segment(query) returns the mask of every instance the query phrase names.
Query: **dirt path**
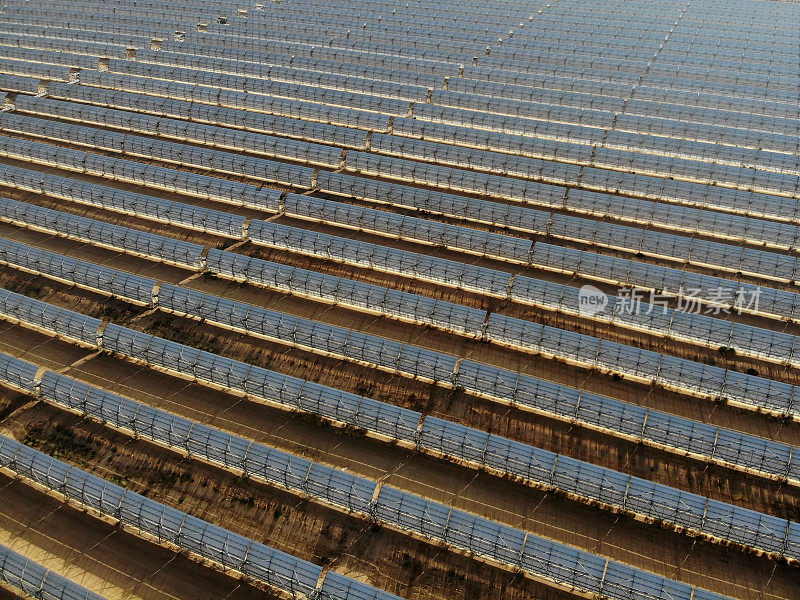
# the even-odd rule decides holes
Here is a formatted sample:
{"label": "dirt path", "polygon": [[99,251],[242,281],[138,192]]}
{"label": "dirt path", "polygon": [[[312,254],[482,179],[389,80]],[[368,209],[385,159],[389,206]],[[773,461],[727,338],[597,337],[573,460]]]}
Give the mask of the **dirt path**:
{"label": "dirt path", "polygon": [[0,542],[111,600],[121,599],[140,600],[197,600],[201,598],[230,598],[273,600],[277,597],[203,565],[172,551],[143,540],[104,521],[91,516],[0,472]]}
{"label": "dirt path", "polygon": [[381,527],[374,527],[364,520],[326,508],[291,494],[181,456],[153,445],[109,430],[99,425],[41,404],[16,418],[11,427],[27,443],[137,492],[290,553],[409,598],[488,600],[540,598],[544,600],[576,600],[573,596],[515,574]]}

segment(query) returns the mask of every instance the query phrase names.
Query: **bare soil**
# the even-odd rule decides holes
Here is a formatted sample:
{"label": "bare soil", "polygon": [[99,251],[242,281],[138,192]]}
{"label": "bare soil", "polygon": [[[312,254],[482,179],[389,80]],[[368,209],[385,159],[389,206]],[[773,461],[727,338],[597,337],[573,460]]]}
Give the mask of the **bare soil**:
{"label": "bare soil", "polygon": [[410,598],[428,598],[480,600],[497,598],[559,600],[574,597],[521,576],[430,544],[299,498],[288,493],[181,456],[140,440],[136,440],[42,404],[25,415],[26,443],[139,493],[305,559]]}
{"label": "bare soil", "polygon": [[[800,587],[800,567],[676,532],[660,523],[648,524],[564,496],[376,440],[353,428],[338,428],[312,416],[291,412],[188,381],[0,320],[0,350],[135,399],[268,444],[577,547],[743,600],[791,599]],[[574,596],[440,546],[422,541],[126,435],[5,388],[0,388],[0,428],[37,448],[129,488],[273,546],[409,598],[568,600]],[[437,385],[160,312],[2,266],[0,284],[7,289],[206,350],[464,424],[635,475],[778,516],[800,521],[800,489],[633,443]],[[65,556],[71,572],[108,582],[115,596],[194,598],[206,597],[272,598],[268,593],[141,540],[0,474],[0,530],[13,531],[48,562]],[[442,351],[740,431],[800,445],[800,424],[565,364],[555,360],[311,300],[205,275],[184,283],[188,287]],[[800,370],[645,334],[465,291],[249,244],[235,246],[237,252],[432,297],[799,385]],[[193,275],[194,271],[0,222],[1,236],[175,284]],[[218,248],[230,247],[236,240],[142,219],[2,187],[0,195]],[[573,285],[589,280],[326,225],[279,217],[279,222]],[[2,158],[1,162],[259,218],[273,214]],[[800,325],[734,314],[729,320],[800,334]],[[516,232],[517,236],[596,251],[594,246]],[[689,270],[761,284],[756,278],[691,266]],[[287,190],[245,177],[223,176],[230,180]],[[676,263],[637,255],[636,260],[673,267]],[[796,286],[769,282],[768,286],[796,291]],[[631,254],[603,249],[601,253],[629,258]],[[508,233],[508,229],[469,224],[477,228]],[[377,203],[335,198],[369,207]],[[185,170],[215,176],[220,174],[200,169]],[[594,284],[610,293],[614,286]]]}
{"label": "bare soil", "polygon": [[[790,586],[800,570],[703,541],[568,500],[559,494],[550,494],[395,447],[333,428],[320,426],[320,422],[248,402],[186,382],[176,388],[174,378],[134,366],[121,370],[107,357],[98,357],[70,371],[70,375],[164,408],[304,456],[336,466],[462,508],[517,527],[654,571],[739,597],[751,597],[748,590],[755,581],[760,587],[782,586],[783,576]],[[15,422],[43,424],[60,423],[59,419],[48,411],[46,418],[30,417],[35,411],[31,409],[23,415],[17,415]],[[97,435],[107,435],[99,425],[84,421],[81,426],[97,427]],[[154,396],[149,390],[169,390],[169,396]],[[106,465],[104,460],[93,457],[88,462]],[[233,492],[223,491],[219,497],[229,497]],[[40,404],[35,410],[52,410]],[[775,576],[775,568],[784,575]],[[154,456],[148,449],[144,456]]]}
{"label": "bare soil", "polygon": [[[159,312],[142,317],[141,307],[126,313],[127,304],[117,301],[108,305],[94,293],[60,284],[48,287],[46,279],[39,288],[33,281],[37,293],[49,302],[98,316],[113,312],[117,322],[169,339],[327,385],[475,427],[553,451],[739,505],[787,517],[797,516],[800,505],[800,491],[784,485],[613,437],[475,397],[460,391],[400,376],[369,367],[248,336],[190,319]],[[51,340],[50,345],[70,349],[72,345]],[[2,277],[4,273],[0,268],[0,282],[9,287]],[[28,334],[22,328],[18,328],[23,338]]]}

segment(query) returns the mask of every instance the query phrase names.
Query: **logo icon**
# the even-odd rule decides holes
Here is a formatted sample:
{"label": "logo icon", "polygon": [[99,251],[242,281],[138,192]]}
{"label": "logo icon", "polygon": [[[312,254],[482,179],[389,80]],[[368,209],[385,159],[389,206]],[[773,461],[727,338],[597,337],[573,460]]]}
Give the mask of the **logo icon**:
{"label": "logo icon", "polygon": [[584,285],[579,290],[578,296],[579,302],[579,313],[584,316],[591,316],[603,312],[608,304],[609,298],[603,291],[591,285]]}

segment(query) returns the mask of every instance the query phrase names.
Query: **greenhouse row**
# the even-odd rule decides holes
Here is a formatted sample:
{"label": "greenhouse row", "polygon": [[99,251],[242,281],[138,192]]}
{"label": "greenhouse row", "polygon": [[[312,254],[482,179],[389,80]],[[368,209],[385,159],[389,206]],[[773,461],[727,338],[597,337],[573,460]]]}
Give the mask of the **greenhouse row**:
{"label": "greenhouse row", "polygon": [[[48,85],[48,98],[40,98],[18,97],[15,103],[16,107],[26,112],[45,114],[60,114],[71,119],[89,120],[89,115],[98,114],[98,108],[73,102],[78,101],[110,108],[130,110],[142,113],[158,114],[164,122],[171,121],[168,117],[184,118],[193,122],[245,130],[265,134],[293,138],[301,138],[309,141],[334,144],[343,148],[365,148],[367,144],[367,132],[358,129],[341,127],[313,121],[250,112],[243,110],[176,100],[170,100],[133,93],[110,90],[101,88],[70,85],[62,85],[56,82]],[[127,113],[132,122],[138,122],[138,114]],[[49,98],[57,98],[70,103],[54,101]],[[388,124],[382,128],[388,131]]]}
{"label": "greenhouse row", "polygon": [[[795,102],[798,95],[784,75],[783,87],[779,82],[777,92],[767,96],[762,88],[752,84],[746,87],[732,77],[724,78],[722,82],[712,80],[713,85],[706,80],[694,83],[689,80],[659,76],[655,72],[647,75],[644,81],[649,85],[674,88],[664,90],[645,87],[641,95],[650,100],[707,107],[717,107],[712,101],[718,99],[723,101],[720,107],[759,114],[764,112],[764,100],[769,97],[768,114],[789,116],[788,107],[778,104]],[[603,110],[613,110],[621,107],[619,100],[614,102],[614,98],[624,99],[631,94],[632,88],[638,81],[638,75],[627,78],[618,73],[612,80],[620,83],[607,83],[601,88],[597,82],[592,86],[588,84],[582,90],[574,90],[571,81],[566,86],[553,75],[542,80],[539,91],[528,87],[514,91],[493,82],[469,82],[470,68],[464,68],[464,77],[453,80],[457,86],[449,89],[483,95],[535,101],[551,101],[568,106],[588,106]],[[225,27],[225,34],[263,35],[266,28],[266,35],[276,38],[285,38],[285,30],[290,27],[296,36],[297,25],[283,23],[279,25],[258,23],[258,32],[251,30],[238,30]],[[383,31],[364,35],[351,30],[345,33],[347,40],[380,40],[385,44],[394,44],[392,37]],[[539,69],[553,58],[550,54],[539,51],[525,54],[533,61],[538,59]],[[309,31],[302,31],[295,39],[312,43],[319,26],[315,24]],[[584,75],[600,80],[599,64],[595,61]],[[466,62],[472,54],[483,54],[483,46],[467,49],[460,62]],[[564,66],[587,67],[585,62],[578,58],[574,62]],[[682,95],[684,91],[708,92],[704,96],[699,94],[689,97]],[[588,99],[571,95],[577,92],[592,94]],[[558,53],[559,67],[565,62],[564,54]],[[257,68],[249,74],[260,77],[263,72]],[[765,79],[764,75],[751,78],[752,83]],[[397,37],[408,43],[409,39],[405,34]],[[580,56],[581,47],[569,56]],[[436,42],[437,49],[450,42]],[[555,89],[566,93],[553,97]],[[212,27],[211,32],[220,32],[223,30]],[[455,50],[463,50],[463,42],[459,39],[460,48]],[[498,56],[496,49],[490,56]],[[653,56],[650,52],[645,63]],[[530,71],[520,75],[531,75]]]}
{"label": "greenhouse row", "polygon": [[[256,244],[327,259],[445,285],[491,297],[506,298],[525,304],[580,316],[580,293],[578,288],[518,275],[512,279],[509,273],[449,260],[263,221],[251,220],[247,238]],[[595,320],[678,339],[713,348],[732,347],[739,353],[782,363],[797,363],[800,359],[793,355],[796,344],[795,336],[721,320],[664,307],[657,309],[643,301],[634,299],[636,307],[628,307],[624,298],[609,295],[605,309],[592,316]]]}
{"label": "greenhouse row", "polygon": [[[99,291],[140,304],[151,304],[152,294],[156,280],[131,274],[109,267],[54,253],[6,239],[0,237],[0,261],[26,270],[31,273],[42,274],[86,288]],[[80,336],[76,335],[71,336],[89,343],[94,343],[94,330],[90,332],[81,331]]]}
{"label": "greenhouse row", "polygon": [[61,81],[68,82],[71,78],[71,69],[67,67],[53,65],[49,65],[37,62],[14,60],[6,58],[0,58],[0,73],[11,75],[30,77],[34,77],[38,79]]}
{"label": "greenhouse row", "polygon": [[[409,293],[218,250],[211,248],[206,255],[205,268],[214,274],[353,308],[417,324],[429,325],[445,331],[541,354],[574,364],[629,376],[642,381],[656,383],[685,393],[714,399],[723,398],[732,403],[752,410],[759,409],[782,415],[796,414],[795,395],[800,396],[800,390],[791,385],[667,355],[494,313],[487,316],[485,311]],[[112,277],[106,268],[6,240],[2,249],[2,261],[36,272],[43,272],[60,279],[67,279],[75,272],[80,284],[97,290],[98,284],[91,280],[115,280],[117,288],[124,287],[119,281],[122,276],[119,271]],[[134,285],[133,300],[147,303],[145,289],[152,290],[154,282],[147,280],[143,287]]]}
{"label": "greenhouse row", "polygon": [[[245,108],[266,113],[314,119],[346,126],[385,130],[387,117],[380,114],[333,105],[315,105],[292,98],[275,98],[231,90],[215,90],[180,82],[153,80],[148,78],[98,71],[83,71],[80,83],[117,90],[136,91],[172,99],[177,98],[236,108]],[[757,149],[764,147],[784,152],[796,145],[796,136],[753,130],[727,128],[701,123],[688,123],[684,120],[650,119],[623,113],[616,118],[623,132],[658,135],[666,129],[671,132],[681,132],[686,139],[715,143],[723,140],[727,143],[737,142],[745,147]],[[592,130],[601,132],[607,128],[586,127],[580,122],[555,123],[545,120],[500,115],[417,103],[412,108],[411,113],[415,119],[453,125],[474,126],[493,131],[525,135],[556,135],[560,137],[575,135],[565,132]],[[547,134],[555,130],[558,134]]]}
{"label": "greenhouse row", "polygon": [[62,67],[68,67],[88,69],[96,68],[98,64],[98,59],[92,56],[88,56],[75,53],[59,52],[60,51],[35,50],[13,46],[8,46],[4,44],[5,40],[0,37],[0,46],[3,50],[3,59],[27,61],[34,63],[39,63],[55,65]]}
{"label": "greenhouse row", "polygon": [[305,594],[328,600],[398,600],[396,596],[340,575],[333,577],[332,585],[326,587],[329,571],[318,590],[318,582],[322,576],[322,568],[318,566],[130,491],[17,442],[5,436],[0,436],[0,466],[28,480],[60,494],[75,503],[93,510],[160,542],[166,542],[292,595]]}
{"label": "greenhouse row", "polygon": [[[552,118],[554,110],[558,111],[560,121],[609,128],[611,121],[604,115],[622,111],[622,99],[601,95],[579,94],[572,103],[565,100],[564,95],[570,93],[542,88],[534,98],[531,89],[453,77],[427,88],[417,85],[371,80],[362,77],[310,71],[282,66],[272,66],[235,60],[182,54],[157,51],[146,51],[137,54],[136,62],[125,60],[111,60],[107,68],[120,74],[154,77],[250,92],[265,93],[347,107],[347,94],[369,95],[353,106],[403,117],[409,112],[409,103],[429,103],[440,106],[528,118]],[[665,118],[679,116],[701,123],[742,127],[747,123],[758,126],[754,128],[777,133],[797,133],[791,124],[796,98],[787,96],[785,103],[774,103],[766,115],[726,111],[719,107],[724,98],[708,98],[708,107],[664,104],[665,98],[631,100],[624,104],[627,113],[652,115],[655,109],[651,104],[657,105]],[[204,77],[187,79],[188,71],[181,66],[196,69]],[[308,90],[308,85],[326,88],[323,96]],[[729,170],[713,174],[713,178],[736,176]],[[685,165],[686,173],[692,175],[692,165]],[[747,184],[746,175],[740,175],[742,186]],[[694,92],[686,101],[699,97]],[[524,92],[529,99],[520,99]],[[642,96],[647,97],[647,87]]]}
{"label": "greenhouse row", "polygon": [[[396,204],[443,213],[449,216],[463,215],[465,211],[456,209],[451,202],[460,201],[459,209],[466,205],[474,208],[501,209],[507,212],[513,209],[486,202],[384,183],[367,181],[335,173],[322,173],[317,176],[317,183],[323,190],[374,200],[391,198]],[[95,168],[90,171],[98,174],[121,173],[121,179],[141,183],[144,175],[150,175],[145,180],[153,186],[207,197],[218,200],[240,203],[238,190],[252,190],[257,196],[264,193],[242,184],[176,171],[91,155],[91,163],[116,165],[110,169]],[[35,160],[44,153],[46,164],[70,167],[72,162],[77,170],[82,162],[84,170],[88,165],[81,161],[82,153],[19,140],[6,139],[6,151],[13,155]],[[309,173],[307,169],[285,165],[277,169],[275,178],[284,181],[289,179],[297,183],[303,179],[302,173]],[[761,264],[770,254],[757,251],[740,250],[741,256],[752,257],[756,265]],[[730,269],[738,268],[744,270],[760,268],[756,266],[748,267],[743,258],[737,266],[735,258],[729,257],[725,261]],[[444,208],[435,208],[424,204],[420,206],[416,197],[427,199],[431,198],[446,203]],[[475,219],[500,224],[509,217],[499,218],[494,212],[491,216],[480,216]],[[528,212],[517,209],[513,214],[524,213],[530,219],[539,214],[546,219],[546,213]],[[714,246],[697,242],[698,248],[706,248],[706,258]],[[544,222],[538,226],[533,223],[527,227],[536,231],[536,227],[547,229]],[[193,152],[191,157],[200,162],[207,160]],[[200,187],[219,188],[211,193],[204,191]],[[27,151],[13,151],[21,146],[28,147]],[[174,145],[161,146],[164,153]],[[356,184],[362,184],[370,187],[355,189]],[[412,196],[398,196],[397,191],[404,195],[407,190]],[[709,259],[704,258],[697,261],[706,264]],[[710,278],[707,285],[712,286],[714,282]],[[68,158],[58,159],[59,154]],[[346,183],[351,187],[342,187]]]}
{"label": "greenhouse row", "polygon": [[[264,191],[256,186],[223,179],[130,161],[14,138],[4,137],[0,138],[0,156],[13,157],[32,162],[137,184],[230,204],[258,206],[260,201],[265,201],[267,210],[274,205],[273,190]],[[287,169],[281,172],[290,174],[294,172],[291,165],[287,165]]]}
{"label": "greenhouse row", "polygon": [[[687,220],[711,235],[717,234],[725,239],[746,239],[751,242],[766,240],[783,248],[797,238],[796,226],[785,230],[780,224],[761,222],[756,216],[781,220],[794,219],[798,209],[796,201],[749,192],[708,186],[696,189],[696,184],[665,180],[644,175],[637,175],[585,168],[580,175],[582,185],[601,191],[631,190],[635,194],[651,197],[663,197],[675,203],[694,207],[659,205],[651,201],[627,199],[628,207],[619,218],[640,223],[645,215],[650,216],[657,206],[662,213],[656,221],[688,226]],[[429,153],[425,148],[447,153],[440,158],[444,161],[468,162],[480,168],[479,156],[495,157],[507,165],[508,161],[519,162],[523,158],[487,153],[475,154],[479,150],[459,150],[448,144],[458,142],[459,131],[464,131],[460,145],[472,145],[476,133],[468,129],[406,119],[396,119],[391,131],[407,137],[425,137],[442,140],[446,144],[418,142],[377,135],[372,136],[371,151],[380,152],[383,144],[390,144],[383,151],[391,154],[408,155],[431,160],[439,155]],[[317,141],[352,148],[367,144],[362,133],[319,125],[315,128],[290,121],[276,122],[275,117],[257,115],[213,107],[204,109],[197,105],[178,106],[172,101],[175,116],[239,127],[275,134],[297,137],[304,136]],[[563,189],[532,184],[531,190],[539,190],[535,196],[547,205],[596,214],[584,206],[589,198],[590,205],[602,203],[618,208],[619,200],[608,194],[598,195],[579,190],[568,190],[566,197]],[[247,134],[225,133],[230,139],[209,136],[214,130],[177,122],[172,126],[181,128],[181,133],[172,130],[164,131],[168,136],[231,147],[233,143],[256,152],[270,152],[268,140]],[[114,118],[121,118],[147,132],[154,127],[146,118],[124,113],[118,115],[87,107],[76,107],[75,118],[100,122],[111,116],[108,125],[121,126]],[[102,90],[54,84],[54,94],[58,97],[104,103],[103,99],[96,99]],[[38,99],[20,98],[21,109],[42,112],[45,108],[64,115],[69,106]],[[724,218],[707,210],[708,204],[719,210],[736,214],[745,212],[752,217]],[[785,175],[763,171],[762,175],[773,181],[798,169],[795,164],[784,164]],[[562,153],[565,145],[541,139],[535,146],[540,149],[548,145],[555,145],[553,153]],[[404,174],[403,162],[397,162],[398,175],[403,179],[414,180],[414,174]],[[521,201],[534,192],[522,190],[519,194],[505,197]],[[143,96],[135,109],[147,111],[146,104],[154,102]],[[325,160],[329,165],[339,167],[338,154]],[[632,147],[637,141],[624,142],[620,139],[616,147]],[[391,161],[382,160],[387,166],[386,172],[375,171],[391,177],[394,168],[387,168]],[[125,98],[123,108],[131,107],[131,98]],[[564,180],[577,181],[578,175],[574,174]],[[796,177],[792,177],[790,188],[796,188]],[[764,153],[760,153],[759,169],[763,163]],[[613,140],[623,134],[609,134]],[[598,216],[614,214],[607,210]],[[249,114],[248,118],[242,121],[241,114]],[[591,147],[574,145],[578,149]],[[111,105],[121,106],[117,100]],[[385,124],[381,124],[379,130],[385,129]],[[284,154],[288,158],[295,158],[290,154]],[[472,154],[461,156],[465,151]],[[218,114],[223,109],[227,114]],[[698,198],[698,189],[703,190]]]}
{"label": "greenhouse row", "polygon": [[[568,217],[537,211],[518,211],[539,222],[527,226],[530,233],[547,234],[564,239],[585,241],[674,260],[688,259],[693,264],[720,266],[733,273],[772,274],[788,281],[794,281],[798,270],[797,258],[660,233],[573,217]],[[571,190],[569,194],[551,194],[552,202],[548,203],[544,194],[539,195],[540,204],[571,208],[580,212],[673,226],[688,231],[713,231],[723,238],[739,239],[741,235],[750,242],[763,242],[765,237],[783,241],[773,243],[795,248],[800,231],[796,226],[643,201],[627,201],[622,213],[615,208],[622,203],[619,198]],[[279,158],[286,158],[337,167],[341,159],[339,149],[282,139],[237,132],[182,122],[140,117],[151,122],[149,127],[137,126],[145,133],[169,129],[168,136],[232,148],[245,148]],[[96,130],[6,114],[3,121],[5,127],[45,136],[66,138],[91,147],[95,144],[118,152],[170,160],[165,154],[175,148],[174,144]],[[208,150],[204,155],[190,147],[182,150],[192,155],[179,154],[187,163],[255,177],[255,172],[262,169],[260,177],[284,183],[290,180],[300,184],[308,171],[300,167],[282,166],[267,162],[248,164],[261,159],[246,159],[240,168],[234,167],[226,154]],[[351,151],[343,161],[347,164],[368,161],[377,163],[370,173],[386,175],[386,159]],[[111,120],[115,127],[137,128],[128,114],[111,111],[107,116],[126,115],[126,123]],[[323,189],[326,181],[339,179],[338,174],[319,174],[317,182]],[[487,201],[461,199],[477,207],[492,206]],[[179,125],[183,133],[178,134],[172,127],[164,127],[173,123]]]}
{"label": "greenhouse row", "polygon": [[269,288],[351,307],[357,310],[380,314],[412,323],[429,325],[449,332],[541,354],[583,366],[626,375],[642,381],[655,383],[690,394],[696,394],[715,399],[724,398],[733,403],[751,409],[759,408],[779,414],[791,414],[796,412],[794,395],[800,396],[800,390],[790,385],[596,338],[494,313],[487,317],[483,311],[399,291],[226,252],[210,249],[206,259],[207,270],[220,276],[265,286]]}
{"label": "greenhouse row", "polygon": [[[185,42],[177,43],[165,40],[163,48],[169,50],[183,50],[198,54],[197,48],[213,49],[216,54],[219,49],[257,50],[265,48],[294,56],[312,56],[342,63],[349,62],[371,66],[380,66],[443,76],[456,76],[462,67],[465,76],[479,72],[483,75],[477,78],[504,82],[504,74],[513,73],[526,83],[528,74],[553,74],[557,72],[562,80],[571,73],[573,80],[584,79],[633,85],[639,81],[639,73],[619,70],[616,65],[610,68],[593,63],[586,65],[563,65],[563,50],[575,55],[592,51],[601,56],[621,46],[599,45],[592,38],[585,38],[581,44],[574,42],[567,44],[562,40],[552,40],[548,42],[549,51],[515,50],[512,46],[493,47],[490,56],[480,56],[480,67],[469,66],[473,57],[461,57],[453,62],[439,62],[394,55],[373,53],[339,44],[316,45],[308,42],[306,37],[294,36],[291,41],[281,35],[253,37],[235,36],[213,28],[201,34],[187,31]],[[731,82],[731,71],[755,78],[767,77],[771,79],[790,76],[797,65],[790,57],[764,53],[756,60],[741,56],[739,48],[732,52],[717,46],[714,56],[703,56],[695,59],[697,65],[715,64],[718,68],[712,72],[703,68],[700,72],[704,80]],[[672,56],[664,51],[664,65],[654,65],[653,72],[667,75],[684,66],[685,55]],[[503,68],[503,60],[494,56],[505,57],[511,61],[513,69]],[[555,59],[559,62],[555,64],[547,59]],[[540,59],[524,61],[528,57]],[[482,47],[478,55],[485,54]],[[62,30],[56,35],[66,35]],[[70,37],[77,35],[71,32]]]}
{"label": "greenhouse row", "polygon": [[662,0],[495,0],[369,0],[6,0],[0,11],[0,315],[7,338],[0,354],[0,474],[11,483],[0,521],[23,526],[0,543],[0,588],[51,600],[100,600],[115,595],[356,600],[446,599],[781,600],[793,597],[800,560],[800,530],[795,503],[800,481],[800,133],[800,5],[793,0],[714,0],[677,4]]}
{"label": "greenhouse row", "polygon": [[[650,114],[654,110],[682,110],[691,120],[701,122],[711,118],[711,123],[727,125],[747,123],[760,125],[768,130],[782,121],[784,126],[791,126],[782,117],[791,118],[793,95],[788,95],[783,103],[726,96],[727,89],[721,89],[717,95],[695,93],[690,96],[673,91],[666,98],[651,93],[651,99],[637,101],[641,107],[650,107]],[[570,99],[568,91],[557,95],[555,90],[540,90],[542,95],[528,100],[488,104],[482,104],[477,95],[466,92],[459,94],[439,94],[445,105],[464,108],[480,106],[493,106],[488,111],[521,116],[535,116],[537,98],[541,103],[560,105],[566,109],[565,114],[579,114],[582,109],[589,107],[602,112],[613,112],[622,109],[622,99],[611,96],[592,95]],[[385,53],[389,49],[392,54],[404,54],[401,49],[391,45],[361,43],[359,49]],[[439,60],[448,58],[447,53],[422,52],[421,58]],[[294,35],[295,40],[313,44],[315,39],[302,32]],[[280,38],[291,40],[293,36],[285,31],[286,25],[281,25]],[[471,56],[471,52],[450,62],[465,64]],[[319,36],[317,44],[328,46],[330,42],[329,38]],[[574,66],[590,66],[577,58]],[[499,67],[512,66],[500,61]],[[480,89],[487,96],[498,96]],[[652,78],[654,84],[660,83],[657,78]],[[591,64],[595,69],[598,65],[596,61]],[[278,37],[278,32],[273,32],[273,36]],[[560,55],[559,59],[562,63],[564,58]],[[648,95],[645,87],[644,98]],[[604,118],[598,113],[597,118]]]}
{"label": "greenhouse row", "polygon": [[[73,268],[73,282],[130,300],[142,302],[150,295],[157,307],[321,352],[333,354],[379,367],[445,384],[449,382],[470,392],[500,402],[506,402],[568,420],[576,420],[590,427],[679,452],[684,452],[781,479],[800,479],[800,467],[788,446],[680,418],[531,377],[463,359],[458,364],[455,357],[288,315],[166,284],[153,290],[154,281],[101,266],[110,284],[99,281],[92,283],[75,276],[79,269]],[[59,312],[52,310],[44,321],[34,321],[41,327],[93,345],[100,322],[94,319],[76,317],[62,323],[57,322]],[[5,311],[29,322],[33,317],[24,311],[27,305],[12,294],[6,300]],[[39,256],[52,254],[30,249]],[[46,272],[66,275],[63,270]],[[83,262],[88,272],[92,264]],[[43,260],[37,264],[47,270]],[[73,264],[82,262],[66,259]]]}
{"label": "greenhouse row", "polygon": [[50,600],[105,600],[102,596],[87,589],[15,551],[4,545],[0,545],[0,582],[13,589],[20,591],[28,597],[46,598]]}
{"label": "greenhouse row", "polygon": [[[651,519],[663,521],[716,538],[792,558],[800,557],[800,525],[627,475],[490,434],[431,417],[425,417],[421,423],[416,445],[420,450],[437,453],[573,494],[587,501],[595,501]],[[46,398],[140,435],[304,493],[339,507],[365,514],[373,514],[372,501],[375,483],[314,464],[219,431],[119,397],[51,373],[29,383],[30,373],[37,373],[37,367],[3,354],[5,379],[29,391],[39,390]],[[227,387],[246,390],[251,377],[258,378],[261,369],[233,361],[110,324],[103,333],[103,346],[140,360],[195,377],[219,383],[227,371]],[[108,334],[126,339],[124,352],[105,339]],[[135,338],[152,340],[144,346]],[[176,361],[167,367],[169,356]],[[214,374],[203,376],[207,368]],[[267,466],[279,470],[267,472]]]}
{"label": "greenhouse row", "polygon": [[25,224],[30,226],[89,241],[97,245],[123,249],[129,252],[195,269],[202,269],[204,247],[200,245],[112,224],[97,220],[45,208],[0,197],[0,218]]}
{"label": "greenhouse row", "polygon": [[[535,577],[574,587],[586,593],[602,593],[609,598],[623,600],[725,600],[725,597],[606,559],[456,510],[383,485],[376,506],[376,515],[380,522],[414,531],[427,539],[437,539],[505,564],[510,560]],[[31,481],[62,494],[73,501],[116,519],[142,533],[177,546],[287,592],[311,594],[315,591],[322,568],[124,489],[6,437],[0,439],[0,465]],[[365,598],[388,599],[396,596],[364,586],[345,596],[326,594],[325,575],[318,598],[360,599]]]}
{"label": "greenhouse row", "polygon": [[800,476],[799,456],[794,458],[789,446],[692,421],[492,366],[426,349],[273,311],[244,303],[169,284],[161,284],[155,303],[160,308],[289,344],[353,360],[413,377],[419,377],[445,385],[450,384],[495,401],[507,402],[571,420],[621,436],[668,447],[673,451],[687,452],[777,477],[793,479]]}

